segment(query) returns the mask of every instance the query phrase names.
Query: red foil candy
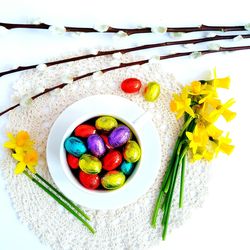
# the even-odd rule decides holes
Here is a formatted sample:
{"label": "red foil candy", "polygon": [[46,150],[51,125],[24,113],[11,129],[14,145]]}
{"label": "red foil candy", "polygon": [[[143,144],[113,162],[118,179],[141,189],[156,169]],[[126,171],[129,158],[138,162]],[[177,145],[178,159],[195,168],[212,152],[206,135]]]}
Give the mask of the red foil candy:
{"label": "red foil candy", "polygon": [[122,155],[119,151],[115,150],[112,150],[114,151],[110,151],[108,154],[107,153],[103,159],[103,166],[102,166],[104,170],[110,171],[115,169],[122,163],[122,159],[123,159]]}
{"label": "red foil candy", "polygon": [[74,132],[75,136],[82,137],[82,138],[86,138],[96,133],[96,128],[93,126],[86,124],[81,124],[83,125],[79,125],[78,128],[77,126]]}
{"label": "red foil candy", "polygon": [[140,80],[136,78],[128,78],[124,80],[121,84],[121,89],[126,93],[130,93],[130,94],[134,93],[138,93],[142,85]]}
{"label": "red foil candy", "polygon": [[100,183],[100,179],[99,175],[95,174],[87,174],[82,171],[80,171],[79,176],[80,183],[86,188],[89,189],[97,189],[99,187]]}
{"label": "red foil candy", "polygon": [[102,138],[104,142],[106,147],[109,149],[113,149],[113,147],[109,144],[108,137],[106,135],[102,134],[101,137]]}
{"label": "red foil candy", "polygon": [[79,159],[76,157],[70,154],[68,154],[67,157],[67,161],[69,166],[73,169],[77,169],[79,166]]}

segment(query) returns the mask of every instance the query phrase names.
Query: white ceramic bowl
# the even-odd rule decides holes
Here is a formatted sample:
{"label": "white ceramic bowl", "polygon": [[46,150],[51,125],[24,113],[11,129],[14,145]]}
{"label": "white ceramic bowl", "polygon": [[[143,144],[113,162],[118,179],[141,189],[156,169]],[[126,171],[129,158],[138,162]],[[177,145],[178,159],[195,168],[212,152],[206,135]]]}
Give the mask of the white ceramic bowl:
{"label": "white ceramic bowl", "polygon": [[[97,95],[85,98],[71,105],[61,113],[53,125],[48,138],[46,151],[49,170],[54,181],[60,190],[69,198],[77,203],[86,207],[97,209],[111,209],[118,208],[131,203],[135,201],[147,191],[153,183],[158,172],[161,162],[161,152],[159,136],[155,127],[148,114],[142,109],[132,102],[124,98],[111,95]],[[129,127],[136,136],[141,148],[142,153],[141,158],[132,174],[121,188],[112,191],[90,190],[83,187],[73,175],[66,161],[66,153],[64,147],[64,141],[73,131],[77,126],[87,120],[102,115],[109,115],[114,117],[121,121]]]}

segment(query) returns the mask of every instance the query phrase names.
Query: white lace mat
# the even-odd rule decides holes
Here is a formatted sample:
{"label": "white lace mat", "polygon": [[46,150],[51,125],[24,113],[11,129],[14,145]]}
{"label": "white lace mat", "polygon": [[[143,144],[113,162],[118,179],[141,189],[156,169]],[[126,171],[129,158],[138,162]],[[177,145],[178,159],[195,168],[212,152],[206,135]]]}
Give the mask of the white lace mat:
{"label": "white lace mat", "polygon": [[[120,209],[107,211],[84,209],[92,219],[92,224],[98,232],[93,236],[82,224],[24,175],[14,176],[13,172],[16,162],[11,158],[9,150],[5,150],[3,161],[0,166],[13,206],[21,221],[29,227],[43,243],[54,249],[94,250],[98,249],[107,250],[117,249],[121,250],[129,249],[134,250],[147,249],[161,239],[160,213],[157,229],[152,229],[150,223],[152,212],[164,172],[182,122],[178,123],[169,109],[169,103],[172,93],[178,91],[179,87],[173,76],[154,63],[141,66],[121,69],[92,77],[69,84],[64,88],[38,98],[29,105],[20,107],[10,113],[7,127],[9,131],[14,133],[22,129],[30,132],[31,136],[36,142],[36,146],[40,155],[39,165],[36,170],[49,181],[53,182],[48,171],[45,156],[45,147],[48,134],[51,126],[60,113],[68,106],[79,99],[95,94],[112,94],[125,97],[136,103],[144,109],[152,113],[153,119],[160,135],[163,152],[162,159],[162,165],[155,183],[146,194],[134,203]],[[60,82],[62,77],[78,75],[109,66],[113,61],[113,57],[102,57],[95,59],[91,59],[47,68],[45,71],[33,70],[24,73],[14,85],[14,101],[26,96],[37,93],[46,87],[52,86]],[[194,207],[200,206],[203,202],[207,189],[208,165],[200,162],[192,165],[188,164],[186,169],[185,186],[184,209],[178,209],[179,189],[179,178],[176,186],[170,218],[169,231],[181,225],[190,214]],[[161,95],[157,102],[153,103],[145,102],[141,94],[133,95],[127,95],[119,89],[121,81],[129,77],[137,77],[144,83],[155,80],[161,84]]]}

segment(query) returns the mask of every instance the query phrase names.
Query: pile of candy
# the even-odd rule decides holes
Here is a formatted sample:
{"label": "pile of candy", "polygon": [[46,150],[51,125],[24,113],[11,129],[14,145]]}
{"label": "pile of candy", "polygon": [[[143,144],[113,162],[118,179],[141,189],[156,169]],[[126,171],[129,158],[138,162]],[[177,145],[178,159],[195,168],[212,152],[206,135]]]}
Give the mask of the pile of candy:
{"label": "pile of candy", "polygon": [[66,151],[68,164],[74,175],[85,188],[90,189],[106,189],[111,190],[120,188],[125,182],[127,178],[131,175],[135,168],[135,164],[140,158],[141,154],[141,150],[138,144],[135,136],[127,126],[116,119],[110,116],[102,116],[91,119],[76,127],[71,136],[65,140],[64,145]]}
{"label": "pile of candy", "polygon": [[[141,150],[134,135],[127,126],[114,118],[110,116],[100,116],[87,121],[80,125],[73,131],[72,135],[65,140],[64,145],[67,155],[67,161],[74,175],[85,188],[90,189],[107,189],[111,190],[120,188],[125,182],[127,178],[131,175],[135,167],[135,163],[140,159],[141,154]],[[135,94],[139,92],[142,86],[142,84],[140,80],[136,78],[126,78],[121,84],[121,90],[128,94]],[[157,100],[160,94],[160,85],[156,82],[149,82],[145,87],[143,93],[144,98],[146,101],[153,102]]]}

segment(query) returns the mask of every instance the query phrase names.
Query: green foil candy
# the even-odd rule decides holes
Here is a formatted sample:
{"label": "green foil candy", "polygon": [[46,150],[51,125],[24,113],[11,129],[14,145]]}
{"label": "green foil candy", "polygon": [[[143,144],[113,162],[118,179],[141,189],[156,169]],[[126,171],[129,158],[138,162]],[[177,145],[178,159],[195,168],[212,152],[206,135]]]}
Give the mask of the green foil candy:
{"label": "green foil candy", "polygon": [[122,172],[114,170],[112,171],[110,171],[103,176],[101,180],[101,182],[102,186],[106,189],[112,190],[120,188],[124,184],[126,179],[125,175]]}
{"label": "green foil candy", "polygon": [[131,140],[130,142],[129,140],[125,146],[123,154],[124,157],[127,162],[135,163],[136,162],[140,159],[141,155],[141,150],[138,144],[137,143],[137,142]]}
{"label": "green foil candy", "polygon": [[95,127],[99,130],[109,131],[117,127],[118,125],[118,123],[116,119],[110,116],[103,116],[99,118],[98,118],[95,123]]}
{"label": "green foil candy", "polygon": [[80,159],[79,162],[79,166],[81,170],[88,174],[96,174],[100,173],[102,168],[102,164],[100,160],[96,157],[89,154],[83,154]]}
{"label": "green foil candy", "polygon": [[149,82],[146,87],[144,91],[144,97],[146,101],[151,102],[152,102],[156,101],[160,94],[160,85],[156,82]]}

